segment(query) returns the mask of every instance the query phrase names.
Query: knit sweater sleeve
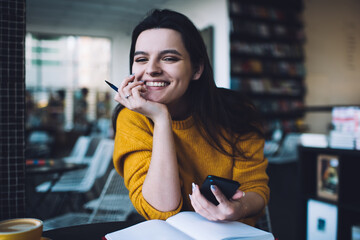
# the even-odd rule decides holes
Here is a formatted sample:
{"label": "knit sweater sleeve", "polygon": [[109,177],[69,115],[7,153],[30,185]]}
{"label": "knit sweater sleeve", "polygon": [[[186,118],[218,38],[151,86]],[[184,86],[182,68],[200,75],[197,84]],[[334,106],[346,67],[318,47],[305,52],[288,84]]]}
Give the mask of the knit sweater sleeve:
{"label": "knit sweater sleeve", "polygon": [[153,124],[147,118],[140,114],[134,112],[125,108],[119,114],[117,119],[114,151],[113,158],[115,168],[124,179],[125,185],[129,191],[129,196],[136,210],[146,219],[165,219],[179,212],[182,206],[182,199],[177,209],[169,212],[163,212],[159,211],[148,203],[144,198],[142,194],[142,189],[150,164],[152,153],[153,131]]}
{"label": "knit sweater sleeve", "polygon": [[[251,135],[249,139],[240,143],[240,148],[246,150],[246,154],[249,158],[239,158],[235,159],[234,163],[233,174],[233,178],[241,183],[240,189],[245,192],[255,192],[259,194],[264,200],[266,206],[268,203],[270,194],[270,190],[268,186],[268,181],[269,179],[266,170],[268,162],[263,153],[264,143],[264,139],[254,135]],[[249,224],[254,224],[255,222],[250,221]],[[252,219],[256,221],[256,217]]]}

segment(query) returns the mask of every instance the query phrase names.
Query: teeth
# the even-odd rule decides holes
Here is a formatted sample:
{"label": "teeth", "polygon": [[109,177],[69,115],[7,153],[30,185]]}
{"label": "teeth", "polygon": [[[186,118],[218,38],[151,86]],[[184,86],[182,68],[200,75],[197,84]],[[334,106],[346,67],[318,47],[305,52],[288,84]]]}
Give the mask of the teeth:
{"label": "teeth", "polygon": [[167,84],[164,82],[146,82],[146,85],[149,86],[159,87],[163,87]]}

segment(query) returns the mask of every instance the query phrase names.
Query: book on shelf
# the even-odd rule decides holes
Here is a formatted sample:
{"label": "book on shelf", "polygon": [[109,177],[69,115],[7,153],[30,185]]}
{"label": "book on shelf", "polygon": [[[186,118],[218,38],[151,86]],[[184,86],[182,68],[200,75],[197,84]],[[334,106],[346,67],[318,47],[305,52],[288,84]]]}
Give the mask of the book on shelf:
{"label": "book on shelf", "polygon": [[233,240],[237,239],[242,240],[248,239],[255,240],[274,240],[274,236],[270,233],[236,221],[218,222],[209,221],[198,214],[194,212],[181,212],[165,220],[150,220],[136,224],[136,225],[104,235],[106,240],[135,239],[145,239],[149,240],[154,239],[161,239],[184,240],[188,239],[207,240],[220,240],[222,239]]}

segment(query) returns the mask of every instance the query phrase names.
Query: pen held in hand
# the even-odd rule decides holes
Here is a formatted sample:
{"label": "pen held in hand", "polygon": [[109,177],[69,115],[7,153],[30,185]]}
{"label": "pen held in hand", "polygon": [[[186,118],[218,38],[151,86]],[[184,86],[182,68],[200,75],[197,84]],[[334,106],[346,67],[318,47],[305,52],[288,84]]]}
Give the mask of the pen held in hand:
{"label": "pen held in hand", "polygon": [[113,89],[117,92],[118,92],[118,88],[114,85],[106,80],[104,81]]}

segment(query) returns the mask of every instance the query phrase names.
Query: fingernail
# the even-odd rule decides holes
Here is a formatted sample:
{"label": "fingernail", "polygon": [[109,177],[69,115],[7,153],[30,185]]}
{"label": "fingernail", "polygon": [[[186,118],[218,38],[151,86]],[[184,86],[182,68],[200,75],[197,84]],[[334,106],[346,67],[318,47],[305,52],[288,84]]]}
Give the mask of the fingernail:
{"label": "fingernail", "polygon": [[216,189],[215,185],[212,185],[210,186],[211,190],[216,191]]}
{"label": "fingernail", "polygon": [[190,200],[192,200],[192,197],[190,193],[189,196]]}
{"label": "fingernail", "polygon": [[192,191],[194,191],[196,187],[195,183],[192,183]]}

